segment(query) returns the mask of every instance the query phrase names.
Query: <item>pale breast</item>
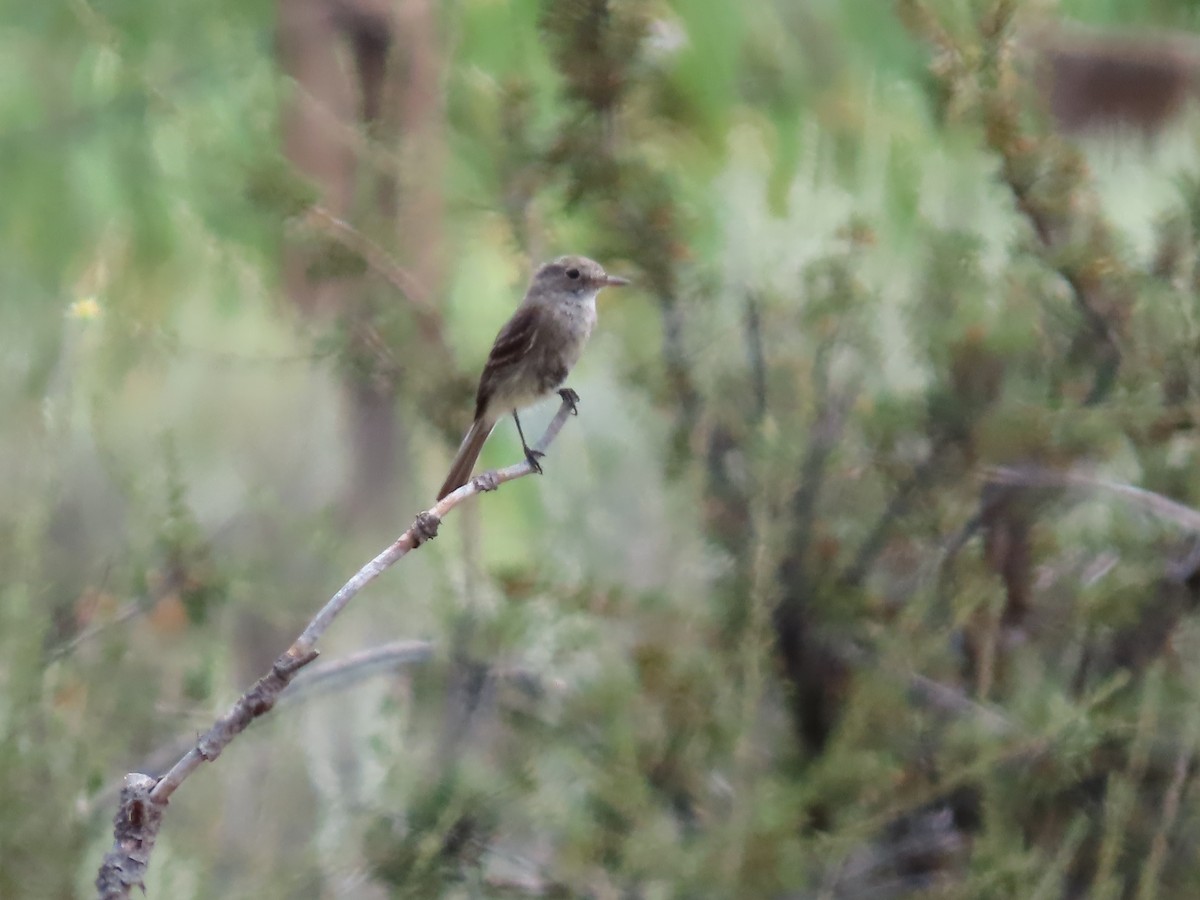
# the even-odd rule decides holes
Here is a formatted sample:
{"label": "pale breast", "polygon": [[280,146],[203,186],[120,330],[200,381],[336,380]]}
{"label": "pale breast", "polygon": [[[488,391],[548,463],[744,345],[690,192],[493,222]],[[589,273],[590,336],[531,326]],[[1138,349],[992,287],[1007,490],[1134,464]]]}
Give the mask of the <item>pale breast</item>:
{"label": "pale breast", "polygon": [[571,370],[578,361],[596,323],[595,294],[590,297],[574,298],[547,306],[525,360],[502,373],[497,373],[498,381],[492,400],[494,410],[521,409],[542,399],[563,385]]}
{"label": "pale breast", "polygon": [[559,305],[550,319],[543,339],[539,339],[537,349],[542,363],[537,367],[539,374],[537,389],[539,394],[546,394],[562,386],[572,369],[579,359],[595,325],[596,317],[594,298],[590,301],[569,301]]}

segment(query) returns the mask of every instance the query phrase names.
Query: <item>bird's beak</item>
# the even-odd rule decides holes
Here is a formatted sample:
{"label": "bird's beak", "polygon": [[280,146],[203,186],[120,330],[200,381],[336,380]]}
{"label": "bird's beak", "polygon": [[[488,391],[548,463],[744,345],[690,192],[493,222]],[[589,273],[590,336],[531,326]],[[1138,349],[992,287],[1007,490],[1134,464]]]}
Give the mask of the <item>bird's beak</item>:
{"label": "bird's beak", "polygon": [[617,276],[609,275],[605,275],[603,282],[603,285],[609,287],[616,287],[628,285],[630,282],[628,279]]}

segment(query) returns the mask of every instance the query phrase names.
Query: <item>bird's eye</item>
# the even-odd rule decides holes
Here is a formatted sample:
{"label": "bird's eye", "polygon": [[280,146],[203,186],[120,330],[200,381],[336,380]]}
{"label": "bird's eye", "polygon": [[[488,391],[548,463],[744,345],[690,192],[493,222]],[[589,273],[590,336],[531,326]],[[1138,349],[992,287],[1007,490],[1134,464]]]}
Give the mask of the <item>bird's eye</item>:
{"label": "bird's eye", "polygon": [[574,280],[580,278],[580,270],[576,268],[571,268],[566,271],[567,277]]}

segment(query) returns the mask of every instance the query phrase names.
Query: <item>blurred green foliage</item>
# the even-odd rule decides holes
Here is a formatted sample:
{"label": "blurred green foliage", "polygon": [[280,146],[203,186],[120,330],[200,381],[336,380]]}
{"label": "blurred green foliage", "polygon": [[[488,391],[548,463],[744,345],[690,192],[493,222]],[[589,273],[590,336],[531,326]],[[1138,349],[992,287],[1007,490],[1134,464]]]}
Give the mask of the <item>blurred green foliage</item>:
{"label": "blurred green foliage", "polygon": [[[263,670],[325,598],[411,520],[403,504],[387,527],[346,516],[345,372],[376,351],[397,378],[406,483],[387,495],[427,501],[449,456],[448,429],[469,418],[433,386],[471,379],[537,258],[582,251],[637,282],[633,291],[602,299],[601,328],[572,382],[584,399],[537,479],[524,479],[457,512],[434,541],[360,597],[330,633],[325,660],[390,638],[432,639],[437,661],[284,705],[186,783],[172,801],[147,884],[149,897],[1191,897],[1198,891],[1196,540],[1160,499],[1196,507],[1200,179],[1194,114],[1152,138],[1057,136],[1040,113],[1023,29],[1050,11],[1099,25],[1196,29],[1194,3],[907,0],[897,3],[580,0],[464,0],[439,7],[446,276],[430,300],[444,321],[444,371],[411,372],[415,345],[434,346],[404,297],[379,281],[368,323],[388,338],[347,350],[358,319],[298,315],[287,302],[278,260],[289,241],[317,240],[312,277],[366,281],[378,274],[361,250],[303,232],[303,215],[321,191],[292,168],[281,140],[281,109],[294,90],[277,68],[274,4],[108,2],[12,6],[0,31],[0,496],[0,897],[87,897],[124,771],[159,771]],[[403,187],[422,180],[400,148],[359,135]],[[498,427],[482,464],[516,460],[517,436]],[[403,259],[403,236],[370,231],[385,251]],[[1039,486],[1005,484],[1002,466]]]}

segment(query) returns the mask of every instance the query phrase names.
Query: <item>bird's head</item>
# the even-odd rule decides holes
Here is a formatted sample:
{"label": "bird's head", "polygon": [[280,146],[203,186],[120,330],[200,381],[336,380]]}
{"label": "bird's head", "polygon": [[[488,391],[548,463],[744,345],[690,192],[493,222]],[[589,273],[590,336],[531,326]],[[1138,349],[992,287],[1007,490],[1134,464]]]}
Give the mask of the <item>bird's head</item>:
{"label": "bird's head", "polygon": [[593,296],[603,288],[627,285],[627,279],[607,274],[599,263],[582,256],[562,256],[539,267],[534,276],[530,293],[584,297]]}

